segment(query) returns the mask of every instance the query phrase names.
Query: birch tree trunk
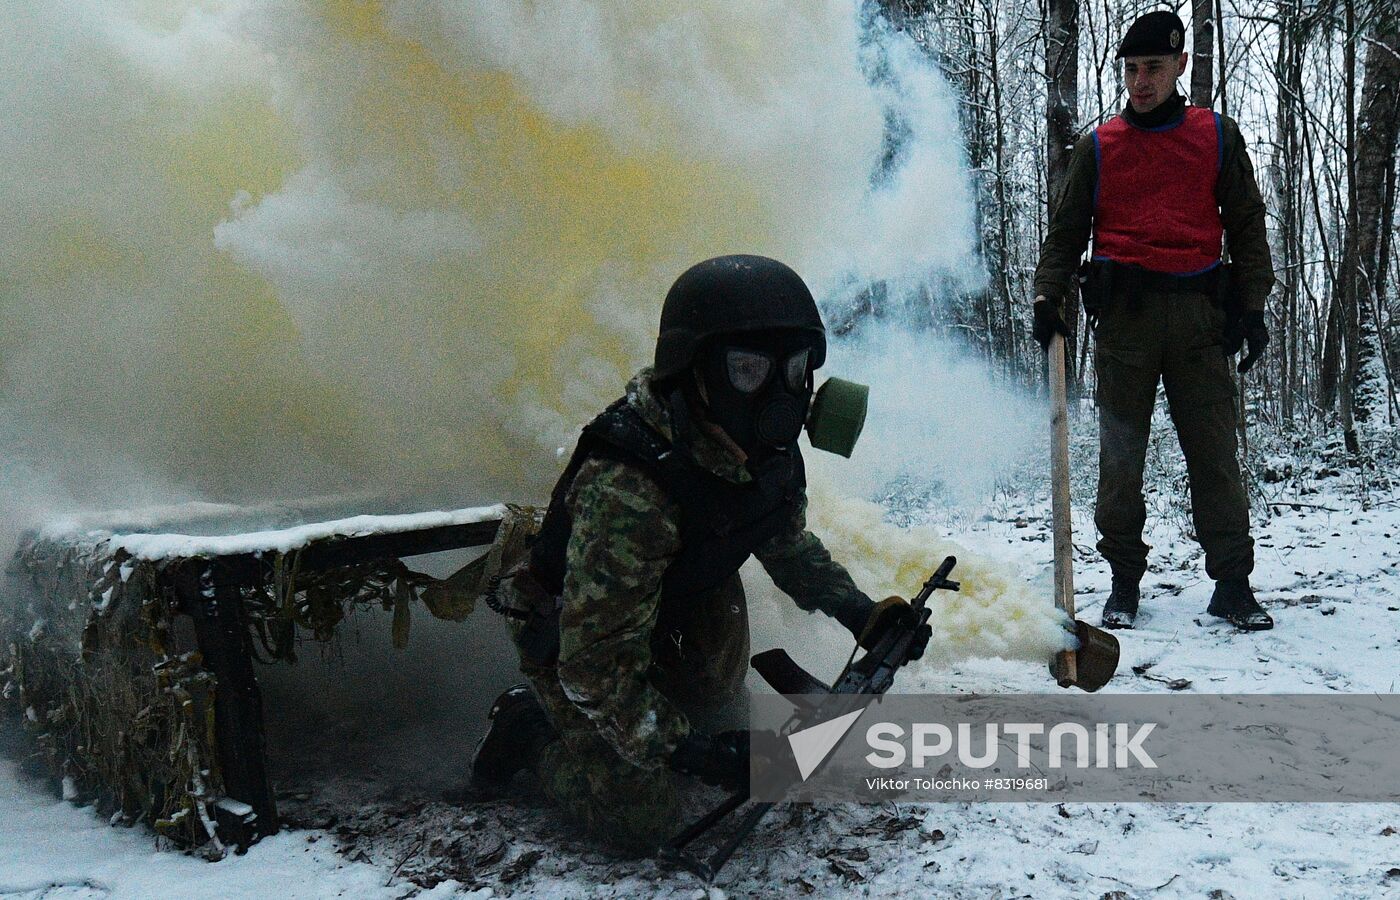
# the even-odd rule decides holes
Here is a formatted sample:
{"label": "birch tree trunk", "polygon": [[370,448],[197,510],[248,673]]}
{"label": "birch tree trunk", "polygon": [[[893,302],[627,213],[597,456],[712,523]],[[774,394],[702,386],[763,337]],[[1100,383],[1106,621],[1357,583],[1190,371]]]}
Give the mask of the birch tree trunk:
{"label": "birch tree trunk", "polygon": [[1355,357],[1349,365],[1355,421],[1365,423],[1382,413],[1390,395],[1389,380],[1382,351],[1379,312],[1384,303],[1386,272],[1384,222],[1393,221],[1394,198],[1391,185],[1396,159],[1397,135],[1397,89],[1400,85],[1400,35],[1394,10],[1378,11],[1366,35],[1365,72],[1355,137],[1355,187],[1350,198],[1355,207],[1349,218],[1348,248],[1352,248],[1351,294],[1354,298],[1356,323]]}

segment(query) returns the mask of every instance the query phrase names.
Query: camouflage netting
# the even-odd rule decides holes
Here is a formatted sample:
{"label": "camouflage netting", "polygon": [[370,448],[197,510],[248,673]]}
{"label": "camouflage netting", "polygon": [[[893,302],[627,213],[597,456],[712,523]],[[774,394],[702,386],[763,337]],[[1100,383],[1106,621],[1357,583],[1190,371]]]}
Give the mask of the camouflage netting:
{"label": "camouflage netting", "polygon": [[[33,536],[24,541],[11,562],[0,606],[0,681],[4,700],[21,713],[45,764],[62,781],[65,797],[93,802],[114,820],[143,821],[182,845],[202,845],[211,857],[225,853],[214,825],[223,790],[214,726],[214,676],[204,669],[187,616],[178,613],[170,572],[185,558],[138,559],[110,542]],[[375,604],[393,612],[392,641],[397,648],[407,645],[413,604],[420,601],[434,617],[460,622],[472,612],[478,595],[493,590],[501,571],[519,559],[540,518],[532,508],[508,507],[489,552],[449,578],[441,581],[413,571],[398,559],[386,559],[314,573],[298,571],[304,550],[342,537],[329,537],[286,552],[266,551],[273,575],[268,584],[242,589],[256,656],[262,661],[295,662],[298,641],[334,642],[337,627],[356,606]]]}

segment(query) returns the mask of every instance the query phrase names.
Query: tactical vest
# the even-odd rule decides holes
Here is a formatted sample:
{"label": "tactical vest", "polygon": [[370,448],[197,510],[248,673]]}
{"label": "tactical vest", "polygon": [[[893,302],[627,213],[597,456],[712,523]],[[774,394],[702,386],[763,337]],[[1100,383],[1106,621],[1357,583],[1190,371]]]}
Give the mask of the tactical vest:
{"label": "tactical vest", "polygon": [[1223,155],[1223,139],[1219,115],[1207,109],[1187,106],[1181,121],[1156,129],[1137,128],[1118,115],[1093,131],[1098,172],[1094,198],[1094,258],[1176,275],[1193,275],[1216,267],[1221,261],[1223,229],[1215,193]]}
{"label": "tactical vest", "polygon": [[720,586],[762,545],[782,532],[795,514],[805,492],[805,472],[800,452],[795,446],[766,465],[760,474],[748,483],[736,484],[704,469],[648,425],[624,398],[613,404],[584,428],[573,455],[554,489],[542,526],[531,550],[531,572],[541,587],[557,596],[562,594],[566,563],[565,554],[573,523],[565,499],[579,469],[590,458],[612,459],[635,467],[647,474],[680,509],[679,536],[681,549],[662,575],[662,605]]}

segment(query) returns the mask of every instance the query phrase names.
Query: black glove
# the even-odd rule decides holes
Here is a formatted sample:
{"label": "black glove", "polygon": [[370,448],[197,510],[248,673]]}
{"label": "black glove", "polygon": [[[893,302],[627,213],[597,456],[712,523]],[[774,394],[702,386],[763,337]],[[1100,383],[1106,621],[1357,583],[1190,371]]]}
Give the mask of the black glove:
{"label": "black glove", "polygon": [[1228,357],[1239,353],[1247,341],[1249,351],[1237,366],[1238,373],[1244,373],[1250,370],[1267,347],[1270,337],[1263,311],[1251,310],[1230,318],[1226,328],[1223,341],[1223,350]]}
{"label": "black glove", "polygon": [[747,789],[749,777],[750,734],[745,729],[723,732],[713,737],[699,732],[691,732],[674,750],[669,761],[671,768],[679,773],[699,778],[703,783],[731,790]]}
{"label": "black glove", "polygon": [[915,660],[921,658],[931,637],[931,626],[926,623],[918,625],[919,616],[905,598],[891,596],[873,606],[864,627],[856,639],[860,646],[868,650],[874,647],[890,630],[900,628],[916,628],[909,649],[909,660]]}
{"label": "black glove", "polygon": [[1052,301],[1043,297],[1038,297],[1033,304],[1033,314],[1032,335],[1042,348],[1047,351],[1053,334],[1057,332],[1068,339],[1069,334],[1068,328],[1062,317],[1056,304]]}

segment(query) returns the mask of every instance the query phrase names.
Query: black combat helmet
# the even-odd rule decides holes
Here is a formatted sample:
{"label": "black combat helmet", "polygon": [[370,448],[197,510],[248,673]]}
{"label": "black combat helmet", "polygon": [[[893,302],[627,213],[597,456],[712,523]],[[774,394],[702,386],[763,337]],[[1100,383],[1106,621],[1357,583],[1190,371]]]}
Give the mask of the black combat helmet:
{"label": "black combat helmet", "polygon": [[703,261],[686,270],[670,288],[663,306],[654,364],[654,378],[665,379],[685,371],[692,365],[704,341],[717,335],[790,330],[808,332],[811,336],[811,369],[820,368],[826,357],[825,329],[811,292],[796,272],[774,259],[753,255],[726,255]]}

